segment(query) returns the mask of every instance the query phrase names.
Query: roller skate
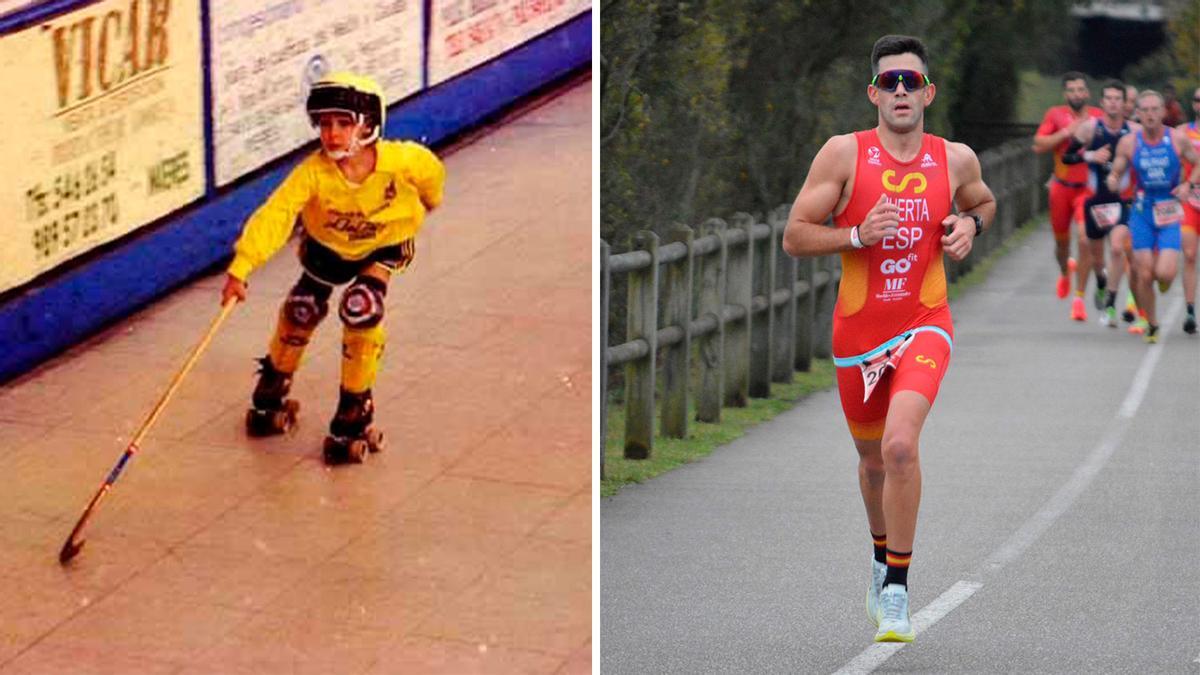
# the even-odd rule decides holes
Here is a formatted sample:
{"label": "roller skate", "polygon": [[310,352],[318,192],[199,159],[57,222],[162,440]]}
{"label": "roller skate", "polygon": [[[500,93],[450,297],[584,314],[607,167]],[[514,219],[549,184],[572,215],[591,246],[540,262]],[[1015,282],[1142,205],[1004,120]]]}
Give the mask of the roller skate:
{"label": "roller skate", "polygon": [[252,396],[252,406],[248,411],[246,417],[247,432],[252,436],[267,436],[281,434],[288,431],[295,425],[299,408],[299,401],[286,398],[291,386],[292,376],[277,370],[268,357],[259,358],[260,367],[259,374],[260,378]]}
{"label": "roller skate", "polygon": [[379,452],[383,446],[383,434],[372,426],[374,406],[370,390],[357,394],[342,390],[340,395],[337,413],[330,424],[330,434],[325,438],[323,452],[326,464],[363,463],[370,453]]}

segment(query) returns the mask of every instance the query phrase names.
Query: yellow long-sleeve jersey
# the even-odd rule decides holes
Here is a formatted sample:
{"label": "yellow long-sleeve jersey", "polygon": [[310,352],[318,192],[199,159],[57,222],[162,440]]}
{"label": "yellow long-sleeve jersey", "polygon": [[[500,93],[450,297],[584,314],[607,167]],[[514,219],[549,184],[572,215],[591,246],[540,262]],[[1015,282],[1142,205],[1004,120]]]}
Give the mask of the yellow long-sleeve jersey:
{"label": "yellow long-sleeve jersey", "polygon": [[298,215],[308,236],[348,260],[361,260],[378,248],[396,244],[416,236],[428,211],[442,202],[445,174],[444,165],[430,150],[414,142],[380,141],[375,144],[377,154],[375,171],[358,186],[347,181],[335,163],[318,150],[301,162],[267,200],[247,221],[242,234],[235,244],[235,256],[228,269],[229,274],[244,281],[253,270],[264,263],[286,243]]}

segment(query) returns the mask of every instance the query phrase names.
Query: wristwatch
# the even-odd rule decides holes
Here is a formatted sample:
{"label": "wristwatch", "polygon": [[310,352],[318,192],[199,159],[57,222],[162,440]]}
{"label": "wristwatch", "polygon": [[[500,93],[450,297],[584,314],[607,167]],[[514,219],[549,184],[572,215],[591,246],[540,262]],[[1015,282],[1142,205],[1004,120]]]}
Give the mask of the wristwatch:
{"label": "wristwatch", "polygon": [[982,217],[976,214],[967,214],[970,218],[974,220],[975,226],[975,237],[979,237],[983,230],[983,222]]}

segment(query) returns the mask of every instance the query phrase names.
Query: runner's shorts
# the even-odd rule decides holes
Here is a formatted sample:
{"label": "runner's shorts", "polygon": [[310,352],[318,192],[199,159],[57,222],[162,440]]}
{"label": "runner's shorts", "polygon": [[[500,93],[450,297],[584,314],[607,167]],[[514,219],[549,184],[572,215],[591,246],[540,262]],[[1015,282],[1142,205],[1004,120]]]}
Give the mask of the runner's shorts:
{"label": "runner's shorts", "polygon": [[913,340],[901,357],[895,368],[886,370],[867,401],[863,402],[865,387],[861,368],[855,362],[845,366],[839,364],[849,359],[836,359],[838,388],[843,410],[852,436],[862,440],[881,440],[891,397],[900,391],[914,391],[925,397],[932,405],[936,398],[943,377],[949,364],[951,349],[949,337],[939,330],[916,332]]}
{"label": "runner's shorts", "polygon": [[1132,238],[1132,246],[1134,251],[1149,249],[1165,250],[1170,249],[1179,250],[1181,246],[1181,226],[1179,222],[1161,227],[1155,226],[1152,210],[1153,199],[1147,197],[1136,199],[1130,211],[1129,225]]}
{"label": "runner's shorts", "polygon": [[1092,206],[1104,206],[1110,204],[1120,204],[1120,214],[1117,224],[1128,223],[1129,209],[1128,203],[1112,197],[1099,197],[1093,194],[1081,203],[1081,213],[1087,238],[1091,240],[1101,240],[1107,236],[1115,225],[1102,226],[1096,220]]}
{"label": "runner's shorts", "polygon": [[1088,191],[1086,185],[1068,185],[1056,179],[1051,179],[1049,189],[1049,207],[1051,224],[1055,239],[1060,241],[1069,239],[1069,229],[1072,216],[1086,197]]}
{"label": "runner's shorts", "polygon": [[1182,226],[1183,230],[1189,230],[1193,233],[1200,234],[1200,208],[1198,208],[1188,201],[1183,201],[1184,214],[1184,218]]}

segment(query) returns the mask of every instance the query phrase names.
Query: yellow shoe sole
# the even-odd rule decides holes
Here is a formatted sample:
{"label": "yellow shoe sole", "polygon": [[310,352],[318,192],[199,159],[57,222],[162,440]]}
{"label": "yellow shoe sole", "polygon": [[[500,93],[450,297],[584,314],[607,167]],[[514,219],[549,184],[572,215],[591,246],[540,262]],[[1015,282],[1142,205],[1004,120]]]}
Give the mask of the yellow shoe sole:
{"label": "yellow shoe sole", "polygon": [[913,642],[916,633],[901,634],[894,631],[889,631],[882,634],[877,634],[874,638],[874,642],[899,642],[908,643]]}

